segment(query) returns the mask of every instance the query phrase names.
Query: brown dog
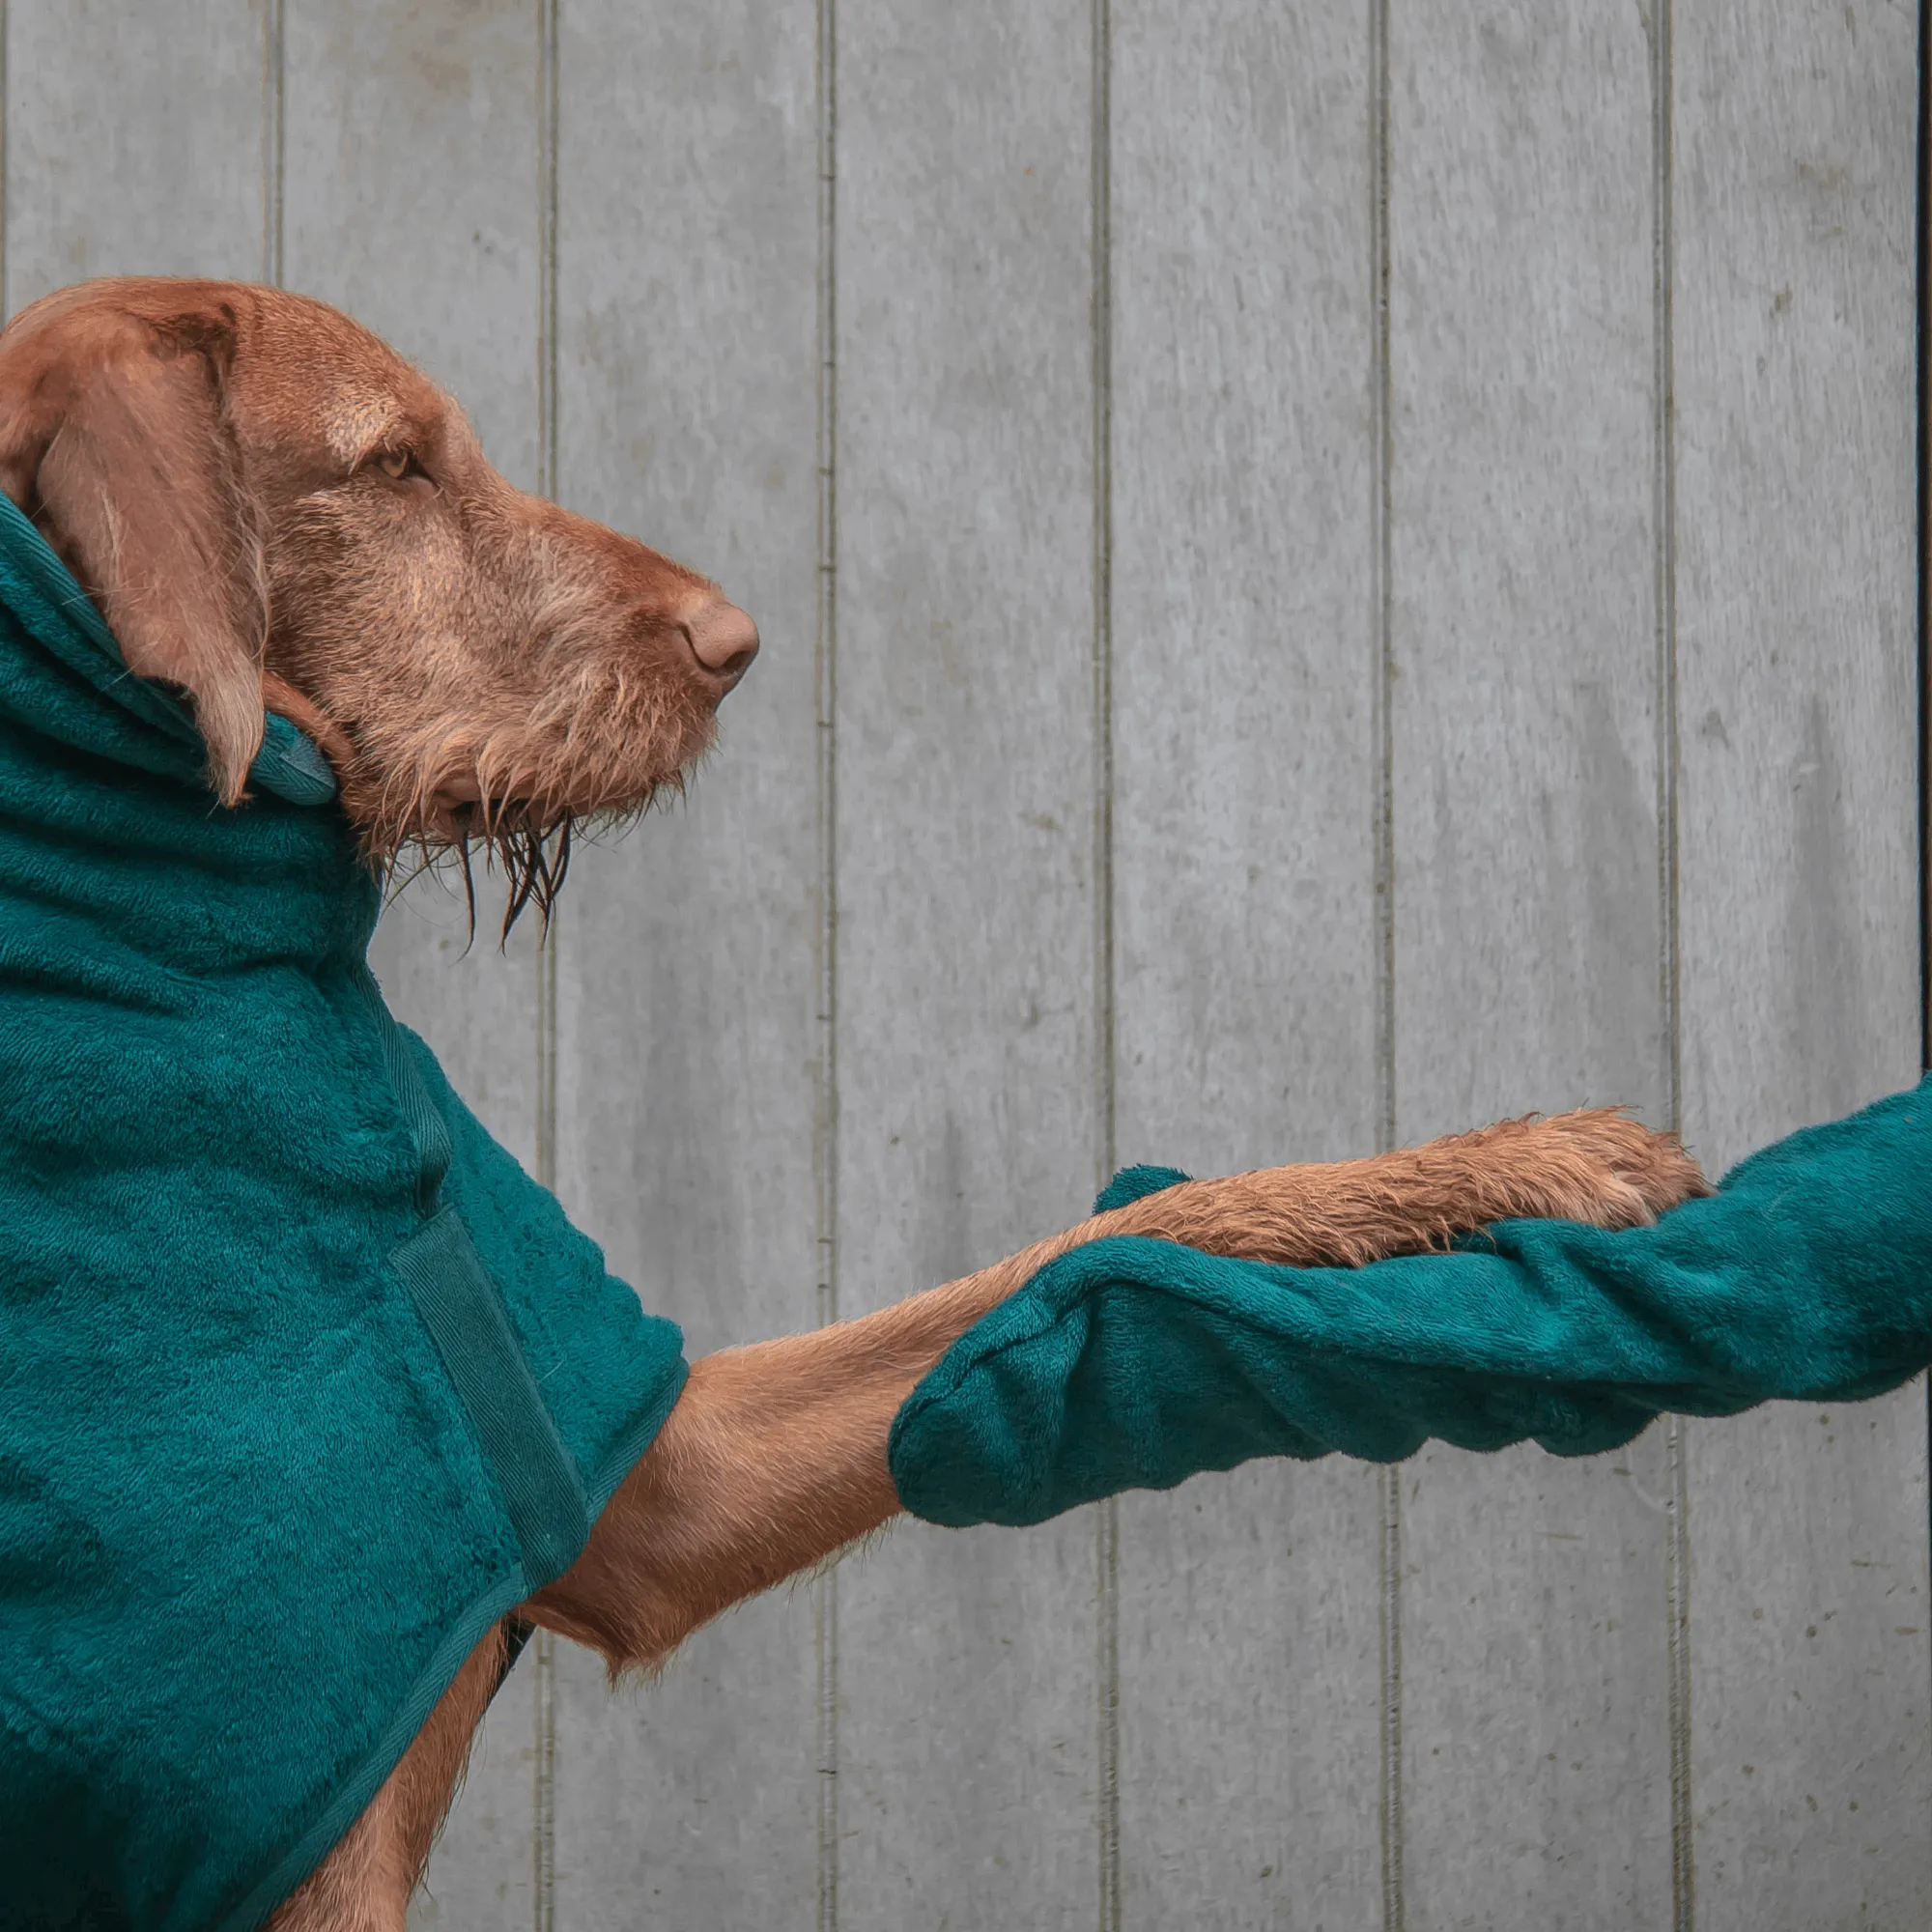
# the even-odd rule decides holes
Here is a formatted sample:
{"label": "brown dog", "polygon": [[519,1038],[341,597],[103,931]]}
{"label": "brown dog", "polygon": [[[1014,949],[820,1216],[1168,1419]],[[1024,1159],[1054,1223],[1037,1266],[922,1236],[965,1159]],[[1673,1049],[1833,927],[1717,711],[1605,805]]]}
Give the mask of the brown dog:
{"label": "brown dog", "polygon": [[[107,616],[131,670],[185,692],[208,743],[210,783],[226,806],[241,803],[269,706],[302,725],[328,754],[371,866],[385,867],[406,849],[494,849],[512,877],[510,915],[556,891],[572,823],[632,812],[682,778],[711,740],[715,709],[756,653],[757,632],[711,584],[642,546],[513,489],[488,465],[458,408],[377,339],[327,306],[268,289],[192,280],[92,283],[35,303],[0,334],[0,484],[33,518]],[[1350,1263],[1439,1245],[1453,1235],[1514,1214],[1636,1224],[1704,1187],[1680,1147],[1612,1112],[1502,1125],[1369,1160],[1190,1182],[1094,1219],[992,1267],[859,1321],[699,1359],[661,1433],[604,1511],[578,1564],[523,1606],[528,1621],[599,1649],[614,1670],[657,1663],[702,1622],[874,1531],[898,1511],[885,1450],[895,1412],[953,1339],[1059,1252],[1105,1233],[1162,1236],[1224,1254],[1293,1264]],[[500,1631],[475,1650],[361,1820],[275,1917],[280,1932],[397,1932],[503,1661]]]}

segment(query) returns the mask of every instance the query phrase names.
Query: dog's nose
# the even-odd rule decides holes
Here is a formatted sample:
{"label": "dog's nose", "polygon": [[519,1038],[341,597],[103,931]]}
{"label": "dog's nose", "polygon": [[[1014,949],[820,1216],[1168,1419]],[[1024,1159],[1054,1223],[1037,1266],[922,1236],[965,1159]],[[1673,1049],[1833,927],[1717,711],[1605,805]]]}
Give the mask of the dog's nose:
{"label": "dog's nose", "polygon": [[719,683],[721,697],[741,679],[759,650],[759,635],[754,622],[744,611],[721,600],[708,605],[688,619],[685,626],[697,664]]}

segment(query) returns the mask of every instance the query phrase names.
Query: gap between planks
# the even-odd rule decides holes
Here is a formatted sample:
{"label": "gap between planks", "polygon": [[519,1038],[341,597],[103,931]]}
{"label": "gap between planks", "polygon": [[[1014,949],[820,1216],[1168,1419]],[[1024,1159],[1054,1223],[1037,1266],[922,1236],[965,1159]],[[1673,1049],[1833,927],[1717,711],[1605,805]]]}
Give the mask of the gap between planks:
{"label": "gap between planks", "polygon": [[[559,494],[558,332],[558,253],[560,69],[559,0],[537,0],[537,75],[538,144],[536,187],[538,222],[537,354],[539,494],[554,501]],[[533,1932],[554,1932],[555,1914],[556,1667],[554,1636],[538,1631],[533,1645],[533,1773],[531,1848]],[[547,911],[537,954],[536,1156],[539,1182],[554,1193],[558,1185],[557,1137],[558,961],[563,937],[555,909]]]}
{"label": "gap between planks", "polygon": [[[1389,0],[1368,0],[1368,101],[1370,284],[1370,673],[1374,788],[1372,804],[1376,1069],[1379,1090],[1379,1142],[1386,1151],[1397,1145],[1394,770],[1394,700],[1392,505],[1393,445],[1391,297]],[[1379,1861],[1383,1932],[1406,1932],[1402,1694],[1402,1607],[1401,1467],[1378,1470]]]}
{"label": "gap between planks", "polygon": [[[818,915],[814,931],[818,1038],[813,1141],[817,1271],[815,1315],[821,1325],[837,1321],[838,1312],[838,809],[837,713],[838,568],[837,40],[836,0],[816,0],[814,59],[817,139],[816,339],[816,613],[814,654]],[[837,1567],[830,1566],[810,1584],[813,1620],[816,1776],[816,1932],[836,1932],[838,1913],[838,1602]]]}

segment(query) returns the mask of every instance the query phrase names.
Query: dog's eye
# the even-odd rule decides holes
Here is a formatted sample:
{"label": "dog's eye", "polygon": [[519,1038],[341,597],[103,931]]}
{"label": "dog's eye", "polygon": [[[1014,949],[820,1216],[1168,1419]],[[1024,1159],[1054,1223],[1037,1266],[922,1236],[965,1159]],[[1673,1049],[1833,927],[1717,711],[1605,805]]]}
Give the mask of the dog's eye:
{"label": "dog's eye", "polygon": [[384,449],[377,454],[374,460],[377,467],[391,479],[400,480],[424,473],[413,453],[407,449]]}

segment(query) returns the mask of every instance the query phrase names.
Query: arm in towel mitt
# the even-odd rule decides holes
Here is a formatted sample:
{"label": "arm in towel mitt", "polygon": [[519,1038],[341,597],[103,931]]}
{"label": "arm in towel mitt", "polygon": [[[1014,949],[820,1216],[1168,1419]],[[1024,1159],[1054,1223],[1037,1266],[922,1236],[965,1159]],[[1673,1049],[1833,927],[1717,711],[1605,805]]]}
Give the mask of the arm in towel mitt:
{"label": "arm in towel mitt", "polygon": [[[889,1440],[892,1474],[907,1510],[941,1524],[1031,1523],[1125,1489],[1172,1487],[1193,1474],[1265,1456],[1405,1459],[1430,1437],[1483,1451],[1532,1438],[1556,1455],[1586,1455],[1625,1444],[1660,1411],[1721,1417],[1775,1398],[1853,1401],[1893,1389],[1932,1361],[1932,1075],[1917,1089],[1765,1149],[1730,1172],[1714,1195],[1679,1206],[1651,1228],[1612,1233],[1557,1221],[1502,1222],[1451,1252],[1386,1260],[1357,1268],[1293,1269],[1215,1257],[1161,1240],[1111,1237],[1067,1252],[960,1338],[902,1406]],[[1130,1169],[1115,1179],[1103,1207],[1182,1179],[1172,1169]]]}

